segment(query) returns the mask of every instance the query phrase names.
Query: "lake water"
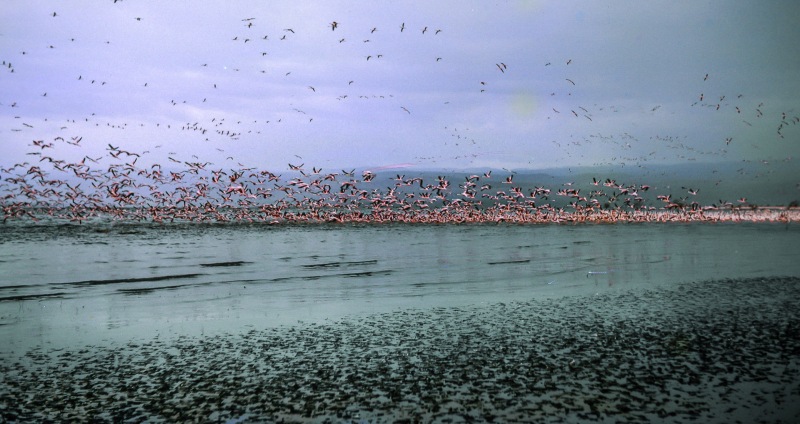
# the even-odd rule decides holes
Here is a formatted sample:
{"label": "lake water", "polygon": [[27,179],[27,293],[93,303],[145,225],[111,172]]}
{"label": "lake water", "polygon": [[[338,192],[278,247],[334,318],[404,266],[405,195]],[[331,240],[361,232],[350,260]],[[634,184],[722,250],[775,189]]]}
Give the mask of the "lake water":
{"label": "lake water", "polygon": [[800,226],[789,224],[749,224],[481,225],[191,225],[109,224],[97,223],[89,225],[5,225],[0,232],[0,334],[2,354],[19,354],[35,346],[55,348],[120,341],[230,333],[336,319],[411,308],[422,309],[613,292],[713,279],[800,275]]}
{"label": "lake water", "polygon": [[95,222],[87,225],[15,224],[0,226],[0,422],[316,422],[320,423],[463,422],[795,422],[800,416],[800,225],[781,223],[533,225],[490,224],[460,225],[354,225],[146,224]]}

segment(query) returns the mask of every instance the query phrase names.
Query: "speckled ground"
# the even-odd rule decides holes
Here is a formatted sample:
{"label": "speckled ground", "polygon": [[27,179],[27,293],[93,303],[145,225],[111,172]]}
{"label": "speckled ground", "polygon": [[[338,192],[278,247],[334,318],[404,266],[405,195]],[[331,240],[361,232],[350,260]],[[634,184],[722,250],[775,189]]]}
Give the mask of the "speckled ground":
{"label": "speckled ground", "polygon": [[666,289],[621,291],[596,296],[524,301],[470,307],[399,311],[319,325],[300,324],[296,326],[205,338],[190,337],[60,351],[33,350],[20,358],[5,358],[0,365],[0,422],[90,421],[127,422],[701,422],[797,422],[800,417],[800,277],[767,278],[692,282]]}

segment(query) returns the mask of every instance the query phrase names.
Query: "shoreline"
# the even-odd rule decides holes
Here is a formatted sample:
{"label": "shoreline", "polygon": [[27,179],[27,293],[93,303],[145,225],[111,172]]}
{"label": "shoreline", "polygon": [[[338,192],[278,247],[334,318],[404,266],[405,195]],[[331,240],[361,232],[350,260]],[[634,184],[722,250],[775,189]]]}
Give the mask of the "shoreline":
{"label": "shoreline", "polygon": [[579,209],[571,211],[561,209],[499,208],[477,209],[471,204],[451,205],[447,207],[409,211],[387,208],[368,211],[339,211],[328,209],[315,209],[291,212],[275,209],[225,208],[215,209],[211,212],[194,207],[177,211],[173,208],[151,208],[143,210],[137,208],[98,210],[77,219],[67,210],[32,210],[25,208],[8,207],[2,224],[35,225],[42,222],[80,225],[96,222],[171,224],[178,223],[212,224],[217,223],[260,223],[272,225],[313,224],[374,224],[395,223],[418,224],[481,224],[502,223],[525,224],[583,224],[648,223],[716,223],[720,222],[747,223],[766,222],[781,223],[800,222],[800,209],[781,206],[744,207],[737,209],[648,209],[634,210],[612,209]]}
{"label": "shoreline", "polygon": [[9,423],[36,420],[147,420],[153,422],[235,420],[239,422],[333,422],[446,421],[648,421],[677,422],[694,418],[708,422],[753,421],[771,422],[799,417],[800,379],[800,276],[691,282],[676,286],[597,295],[420,310],[408,309],[321,324],[309,324],[209,337],[184,337],[168,342],[157,340],[104,347],[88,346],[56,351],[34,349],[18,361],[3,361],[0,416]]}

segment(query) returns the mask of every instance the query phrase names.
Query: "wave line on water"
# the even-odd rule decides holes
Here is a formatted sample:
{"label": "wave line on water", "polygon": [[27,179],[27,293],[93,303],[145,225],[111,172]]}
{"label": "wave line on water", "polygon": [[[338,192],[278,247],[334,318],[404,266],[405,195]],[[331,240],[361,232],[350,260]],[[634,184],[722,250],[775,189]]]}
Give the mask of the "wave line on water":
{"label": "wave line on water", "polygon": [[209,263],[200,264],[201,267],[226,267],[239,266],[252,263],[253,262],[241,261],[233,261],[229,262],[225,262]]}
{"label": "wave line on water", "polygon": [[64,283],[64,285],[85,286],[103,285],[112,284],[128,283],[147,282],[161,281],[175,279],[183,279],[194,278],[208,274],[192,273],[194,274],[186,274],[168,275],[151,277],[133,278],[110,279],[106,280],[89,280],[76,282]]}
{"label": "wave line on water", "polygon": [[333,268],[343,266],[373,265],[377,264],[377,260],[366,260],[362,261],[345,261],[317,264],[301,265],[305,268]]}
{"label": "wave line on water", "polygon": [[524,259],[520,260],[509,260],[505,261],[487,262],[488,265],[512,264],[529,263],[531,259]]}
{"label": "wave line on water", "polygon": [[40,300],[44,298],[58,298],[62,297],[68,293],[62,292],[58,292],[56,293],[40,294],[20,295],[14,296],[0,297],[0,302],[7,301],[15,301],[34,300],[38,299]]}

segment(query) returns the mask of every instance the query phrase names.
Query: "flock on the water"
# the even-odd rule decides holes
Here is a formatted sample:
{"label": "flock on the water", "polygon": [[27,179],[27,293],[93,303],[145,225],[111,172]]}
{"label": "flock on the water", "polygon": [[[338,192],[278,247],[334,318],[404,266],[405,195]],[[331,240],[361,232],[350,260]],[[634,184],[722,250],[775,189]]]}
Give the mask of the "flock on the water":
{"label": "flock on the water", "polygon": [[792,220],[797,218],[792,204],[785,208],[760,208],[741,198],[734,202],[704,205],[690,199],[698,190],[688,187],[688,195],[676,198],[668,194],[656,194],[657,207],[645,200],[651,186],[644,184],[626,184],[610,179],[590,181],[594,189],[587,192],[566,183],[556,189],[543,186],[526,187],[514,181],[514,174],[499,177],[490,170],[481,174],[465,175],[456,180],[445,175],[427,178],[361,170],[328,171],[301,163],[287,163],[286,174],[245,166],[218,168],[207,162],[178,160],[169,156],[169,163],[145,164],[148,153],[132,151],[110,144],[101,156],[86,155],[78,162],[69,162],[49,152],[67,148],[81,149],[82,138],[57,138],[51,141],[35,140],[28,160],[0,170],[3,175],[3,220],[65,220],[77,223],[104,218],[127,221],[163,222],[264,222],[275,224],[290,222],[516,222],[524,223],[571,222],[734,220]]}
{"label": "flock on the water", "polygon": [[[62,220],[79,223],[103,217],[118,220],[164,222],[184,221],[219,222],[549,222],[753,219],[793,220],[795,202],[782,209],[760,208],[743,198],[706,205],[693,200],[699,190],[686,187],[679,197],[669,193],[653,193],[647,184],[625,183],[603,178],[592,180],[593,190],[575,188],[569,183],[557,187],[527,186],[514,182],[514,171],[500,176],[497,170],[474,175],[392,175],[372,169],[330,170],[307,166],[299,155],[283,170],[270,170],[245,165],[229,155],[223,165],[194,156],[189,160],[172,151],[164,161],[150,151],[124,145],[124,141],[87,139],[80,135],[66,134],[70,129],[63,125],[60,135],[47,140],[35,135],[23,160],[0,169],[0,203],[3,209],[3,223],[16,220]],[[255,17],[244,17],[231,41],[247,45],[250,53],[268,57],[264,42],[284,42],[297,35],[295,28],[283,28],[277,33],[265,34]],[[740,95],[712,97],[701,92],[694,104],[714,111],[729,109],[742,116],[743,123],[764,117],[763,102],[752,109]],[[209,123],[188,122],[180,129],[197,133],[206,142],[213,136],[233,143],[246,133],[243,123],[214,118]],[[338,19],[329,22],[334,44],[357,42],[364,46],[377,45],[367,38],[383,31],[406,33],[412,29],[401,21],[396,28],[365,27],[362,39],[354,40],[340,36],[344,24]],[[704,152],[689,146],[676,136],[657,136],[653,142],[696,155],[723,153],[736,139],[731,135]],[[504,77],[514,70],[504,59],[493,63],[495,76],[475,82],[477,91],[486,92],[495,77]],[[598,133],[583,139],[587,142],[614,142],[625,152],[636,139],[627,133],[617,138]],[[800,123],[800,118],[790,110],[782,112],[777,124],[777,136],[783,139],[787,128]],[[476,144],[464,128],[451,128],[458,149]],[[565,115],[592,121],[598,117],[586,107],[578,104]],[[105,78],[75,75],[80,83],[99,88],[107,84]],[[427,24],[416,32],[427,37],[441,37],[447,31]],[[362,57],[365,62],[381,60],[386,53],[377,48]],[[564,94],[581,82],[566,74],[563,78]],[[35,131],[20,115],[14,117],[22,126],[11,131]],[[320,96],[316,82],[306,81],[304,91]],[[299,107],[292,110],[310,123],[315,118]],[[14,111],[23,111],[25,106],[16,101],[4,105]],[[2,65],[10,73],[17,72],[12,60],[3,60]],[[572,57],[560,60],[561,67],[575,67]],[[398,111],[412,116],[414,110],[400,103]],[[341,87],[349,88],[356,81],[343,77]],[[431,63],[442,62],[444,55],[432,55]],[[150,89],[150,81],[142,81],[139,89]],[[108,123],[109,127],[124,129],[129,125]],[[282,77],[291,77],[292,69],[281,70]],[[340,94],[335,100],[344,101],[350,94]],[[172,99],[173,107],[188,101]],[[108,144],[101,154],[96,147],[103,143]],[[571,147],[580,148],[580,141],[571,141]],[[648,159],[619,157],[620,161]],[[58,20],[63,16],[55,11],[51,17]],[[552,107],[553,116],[563,113]],[[94,122],[94,113],[84,121]],[[553,61],[542,65],[553,69]],[[704,75],[703,83],[714,76]],[[207,70],[207,62],[197,65]],[[135,15],[136,23],[144,19]]]}

